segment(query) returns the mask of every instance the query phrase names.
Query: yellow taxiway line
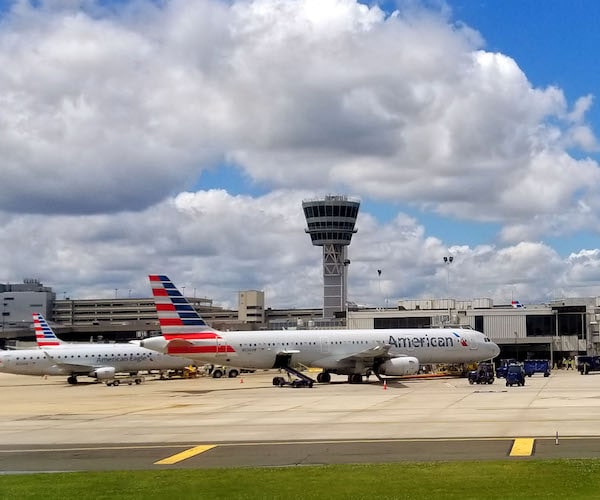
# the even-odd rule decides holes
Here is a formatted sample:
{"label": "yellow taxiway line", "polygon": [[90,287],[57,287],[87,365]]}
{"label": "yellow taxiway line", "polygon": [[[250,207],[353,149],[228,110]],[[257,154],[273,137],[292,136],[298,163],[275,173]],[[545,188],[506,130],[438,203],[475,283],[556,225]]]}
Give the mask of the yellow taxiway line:
{"label": "yellow taxiway line", "polygon": [[530,456],[532,455],[535,439],[531,438],[519,438],[515,439],[511,450],[509,455],[515,457]]}
{"label": "yellow taxiway line", "polygon": [[216,445],[200,445],[184,451],[171,456],[165,458],[154,463],[156,465],[171,465],[179,462],[194,456],[205,452],[211,449],[216,447]]}

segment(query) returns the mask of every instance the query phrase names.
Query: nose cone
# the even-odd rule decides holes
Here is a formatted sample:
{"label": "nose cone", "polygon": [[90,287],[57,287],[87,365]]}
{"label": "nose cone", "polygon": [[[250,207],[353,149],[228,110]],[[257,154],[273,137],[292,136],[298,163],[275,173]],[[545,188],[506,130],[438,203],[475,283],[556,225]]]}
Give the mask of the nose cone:
{"label": "nose cone", "polygon": [[163,336],[159,336],[155,337],[151,337],[140,341],[139,346],[145,348],[150,349],[161,353],[165,353],[168,342]]}
{"label": "nose cone", "polygon": [[491,343],[490,347],[491,353],[490,359],[491,357],[492,359],[496,357],[500,354],[500,349],[498,345],[492,342]]}

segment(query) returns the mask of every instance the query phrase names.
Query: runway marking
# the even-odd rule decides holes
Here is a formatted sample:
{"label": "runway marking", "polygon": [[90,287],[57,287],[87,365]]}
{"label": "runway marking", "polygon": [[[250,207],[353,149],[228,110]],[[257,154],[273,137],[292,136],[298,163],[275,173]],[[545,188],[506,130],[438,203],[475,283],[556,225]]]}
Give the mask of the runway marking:
{"label": "runway marking", "polygon": [[200,445],[174,455],[165,458],[154,463],[156,465],[171,465],[205,452],[211,449],[216,447],[218,445]]}
{"label": "runway marking", "polygon": [[509,456],[530,456],[532,455],[535,439],[531,438],[518,438],[515,439],[511,450]]}

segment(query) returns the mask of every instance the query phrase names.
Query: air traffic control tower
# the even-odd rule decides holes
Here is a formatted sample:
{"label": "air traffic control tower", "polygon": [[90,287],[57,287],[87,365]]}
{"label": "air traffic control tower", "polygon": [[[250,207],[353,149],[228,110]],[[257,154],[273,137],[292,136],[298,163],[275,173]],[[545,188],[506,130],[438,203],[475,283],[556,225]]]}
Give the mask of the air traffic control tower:
{"label": "air traffic control tower", "polygon": [[350,261],[347,257],[347,248],[351,241],[352,235],[358,230],[354,228],[360,205],[360,200],[341,195],[328,195],[321,199],[303,200],[302,205],[308,227],[305,232],[309,234],[313,245],[323,247],[323,318],[333,318],[345,314],[347,299],[347,269]]}

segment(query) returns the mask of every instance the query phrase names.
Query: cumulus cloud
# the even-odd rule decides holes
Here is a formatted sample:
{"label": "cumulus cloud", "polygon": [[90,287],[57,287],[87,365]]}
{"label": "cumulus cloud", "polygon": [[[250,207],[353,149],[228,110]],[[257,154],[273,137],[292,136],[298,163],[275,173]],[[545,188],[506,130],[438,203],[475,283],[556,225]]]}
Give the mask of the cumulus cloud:
{"label": "cumulus cloud", "polygon": [[[400,199],[447,215],[501,221],[514,215],[509,178],[539,177],[539,162],[559,163],[565,143],[593,150],[597,141],[584,119],[593,99],[584,95],[570,111],[560,88],[534,89],[514,60],[503,54],[485,52],[473,30],[448,18],[446,13],[410,8],[388,16],[376,6],[368,7],[353,0],[262,0],[228,3],[211,0],[173,0],[165,3],[137,2],[109,10],[94,2],[43,3],[42,9],[21,1],[6,15],[0,34],[0,83],[3,89],[0,143],[4,153],[5,188],[0,197],[0,208],[17,211],[68,213],[72,211],[103,213],[143,208],[194,183],[202,170],[226,161],[235,162],[253,178],[276,187],[341,188],[382,199]],[[556,213],[576,205],[579,198],[598,187],[595,174],[589,184],[573,183],[570,171],[552,178]],[[522,207],[520,218],[528,221],[538,206]],[[597,164],[577,165],[584,175],[597,170]],[[532,186],[522,185],[521,190],[533,195]],[[465,199],[465,185],[471,194]]]}
{"label": "cumulus cloud", "polygon": [[[304,231],[306,224],[301,207],[302,200],[314,196],[312,192],[277,190],[261,197],[233,196],[221,190],[182,193],[143,211],[114,215],[58,216],[50,218],[34,214],[19,216],[2,214],[3,232],[11,235],[13,243],[0,245],[0,258],[8,275],[0,277],[2,282],[17,282],[26,277],[37,278],[54,289],[58,297],[97,298],[149,296],[148,273],[166,273],[191,296],[212,298],[220,305],[237,307],[237,291],[245,289],[264,289],[269,307],[319,307],[322,303],[322,249],[313,246]],[[357,303],[372,306],[393,305],[400,298],[436,298],[450,296],[465,299],[485,296],[502,303],[517,295],[522,301],[548,301],[559,291],[600,293],[600,255],[597,250],[583,251],[564,259],[544,243],[522,243],[498,248],[491,245],[446,247],[440,239],[427,235],[426,229],[413,218],[400,214],[388,223],[381,223],[368,212],[359,213],[358,230],[349,249],[349,298]],[[443,261],[443,255],[455,256],[450,268]]]}
{"label": "cumulus cloud", "polygon": [[[452,18],[452,13],[411,6],[390,14],[352,0],[256,0],[252,1],[182,0],[105,3],[99,1],[31,2],[12,2],[0,23],[0,146],[3,164],[0,191],[0,251],[9,280],[36,275],[66,292],[89,296],[146,291],[143,276],[152,271],[173,273],[173,279],[228,303],[239,288],[263,288],[274,305],[319,305],[320,251],[309,245],[299,204],[302,197],[330,191],[346,192],[381,202],[404,204],[452,218],[497,223],[501,228],[498,241],[485,245],[452,247],[457,255],[450,272],[439,262],[449,246],[402,212],[386,224],[364,211],[352,248],[351,282],[357,303],[447,293],[463,296],[506,296],[506,282],[531,298],[547,298],[550,289],[537,278],[552,272],[558,282],[577,275],[579,260],[563,259],[541,241],[549,237],[598,226],[600,175],[597,162],[579,153],[598,151],[597,137],[585,118],[594,102],[590,94],[570,105],[560,87],[535,88],[511,56],[484,50],[484,36]],[[224,190],[196,190],[204,171],[232,164],[269,191],[265,196],[234,195]],[[385,272],[379,280],[374,273],[383,266]]]}

